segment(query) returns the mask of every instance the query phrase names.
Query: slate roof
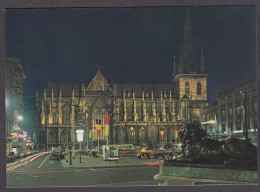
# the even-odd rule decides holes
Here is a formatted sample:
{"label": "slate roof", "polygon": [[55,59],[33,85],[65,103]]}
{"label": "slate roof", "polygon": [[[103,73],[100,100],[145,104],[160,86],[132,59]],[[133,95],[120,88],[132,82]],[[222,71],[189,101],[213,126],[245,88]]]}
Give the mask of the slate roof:
{"label": "slate roof", "polygon": [[[172,96],[175,96],[173,95],[174,85],[172,84],[116,84],[117,88],[117,96],[119,97],[123,97],[123,89],[127,95],[128,91],[132,97],[132,91],[136,92],[135,93],[135,97],[142,97],[142,91],[147,92],[149,93],[149,97],[151,96],[151,92],[154,91],[154,97],[160,97],[160,94],[162,90],[164,94],[166,92],[168,95],[171,90],[172,92]],[[61,89],[62,98],[63,97],[71,97],[72,95],[72,89],[74,88],[75,97],[81,96],[80,95],[81,87],[81,83],[52,83],[50,82],[47,87],[46,90],[47,97],[51,96],[51,89],[53,89],[54,97],[58,97],[59,93],[59,89]],[[86,88],[89,84],[85,84]]]}
{"label": "slate roof", "polygon": [[53,89],[54,97],[58,97],[59,95],[59,89],[61,89],[61,93],[62,97],[71,97],[72,95],[72,91],[74,88],[75,97],[80,96],[80,92],[81,84],[79,83],[49,83],[48,87],[47,85],[46,93],[47,97],[50,96],[51,96],[51,89]]}

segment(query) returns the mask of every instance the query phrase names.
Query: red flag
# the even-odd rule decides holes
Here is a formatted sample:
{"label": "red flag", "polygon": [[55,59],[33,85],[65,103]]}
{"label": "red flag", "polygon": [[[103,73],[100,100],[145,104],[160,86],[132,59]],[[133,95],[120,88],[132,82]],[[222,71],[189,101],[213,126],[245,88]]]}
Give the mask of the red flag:
{"label": "red flag", "polygon": [[105,114],[104,116],[105,124],[108,124],[109,126],[110,122],[110,116],[112,115]]}
{"label": "red flag", "polygon": [[164,136],[164,131],[160,131],[160,137],[163,142]]}
{"label": "red flag", "polygon": [[89,130],[92,130],[93,128],[93,123],[90,123]]}
{"label": "red flag", "polygon": [[178,131],[178,126],[176,124],[174,127],[174,131]]}
{"label": "red flag", "polygon": [[101,130],[99,129],[97,129],[97,137],[100,138],[100,134]]}

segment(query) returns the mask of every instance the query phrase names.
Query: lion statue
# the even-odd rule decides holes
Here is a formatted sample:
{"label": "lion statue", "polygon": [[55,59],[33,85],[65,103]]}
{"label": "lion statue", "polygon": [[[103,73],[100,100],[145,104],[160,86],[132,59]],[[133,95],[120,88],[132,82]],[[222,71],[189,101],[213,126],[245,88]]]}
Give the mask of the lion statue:
{"label": "lion statue", "polygon": [[250,164],[255,166],[257,162],[257,147],[248,141],[235,138],[231,138],[225,141],[220,141],[209,139],[205,130],[201,128],[200,123],[193,121],[187,123],[184,127],[180,128],[180,139],[183,143],[182,148],[182,154],[171,160],[172,161],[187,163],[195,163],[218,164],[228,164],[246,165]]}

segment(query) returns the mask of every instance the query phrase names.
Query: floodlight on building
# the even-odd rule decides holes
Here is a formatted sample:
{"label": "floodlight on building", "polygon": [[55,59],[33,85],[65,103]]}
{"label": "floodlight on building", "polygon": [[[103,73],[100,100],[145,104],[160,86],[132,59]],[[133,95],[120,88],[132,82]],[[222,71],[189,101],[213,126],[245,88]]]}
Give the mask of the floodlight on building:
{"label": "floodlight on building", "polygon": [[23,119],[23,116],[22,115],[18,115],[17,119],[20,121],[24,120]]}
{"label": "floodlight on building", "polygon": [[215,124],[216,121],[214,120],[210,120],[208,121],[200,123],[202,124]]}

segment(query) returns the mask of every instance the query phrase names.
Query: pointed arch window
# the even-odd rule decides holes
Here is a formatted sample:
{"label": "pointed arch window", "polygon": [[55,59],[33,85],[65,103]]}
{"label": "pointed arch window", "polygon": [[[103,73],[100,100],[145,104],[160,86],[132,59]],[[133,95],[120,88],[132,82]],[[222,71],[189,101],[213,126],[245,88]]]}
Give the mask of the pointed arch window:
{"label": "pointed arch window", "polygon": [[62,117],[63,119],[62,120],[63,124],[69,124],[70,120],[70,109],[69,105],[65,104],[67,105],[64,105],[62,112],[63,116]]}
{"label": "pointed arch window", "polygon": [[57,135],[55,131],[53,130],[52,129],[49,133],[49,144],[56,144],[57,142]]}
{"label": "pointed arch window", "polygon": [[140,143],[145,142],[145,131],[144,127],[141,127],[139,131],[139,142],[142,142]]}
{"label": "pointed arch window", "polygon": [[128,138],[130,143],[134,143],[135,141],[135,131],[133,127],[131,127],[128,132]]}
{"label": "pointed arch window", "polygon": [[201,96],[202,94],[202,86],[200,80],[197,84],[197,95]]}
{"label": "pointed arch window", "polygon": [[185,84],[185,94],[186,96],[190,96],[190,83],[187,81]]}
{"label": "pointed arch window", "polygon": [[60,139],[61,144],[67,144],[68,142],[68,138],[66,129],[65,131],[64,129],[61,133],[61,137],[60,135],[61,139],[61,141]]}

